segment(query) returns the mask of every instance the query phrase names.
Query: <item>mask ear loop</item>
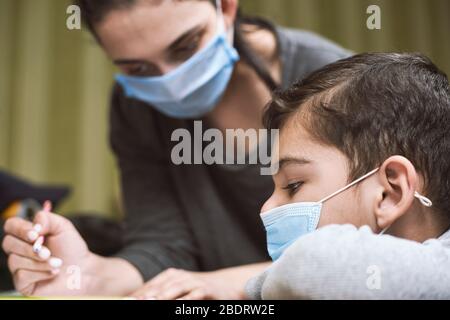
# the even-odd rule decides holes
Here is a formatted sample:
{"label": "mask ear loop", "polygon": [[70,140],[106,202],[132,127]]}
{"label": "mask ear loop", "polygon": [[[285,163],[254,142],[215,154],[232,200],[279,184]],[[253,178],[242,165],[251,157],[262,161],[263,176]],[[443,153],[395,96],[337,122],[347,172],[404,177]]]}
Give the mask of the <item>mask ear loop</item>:
{"label": "mask ear loop", "polygon": [[[318,203],[323,203],[334,197],[339,194],[349,189],[360,182],[374,174],[379,171],[379,168],[377,168],[372,171],[354,181],[348,185],[340,189],[328,196],[319,201]],[[414,193],[414,197],[418,199],[422,205],[429,208],[433,205],[432,201],[428,198],[422,195],[418,192],[417,191]],[[385,233],[392,225],[391,225],[383,229],[379,234],[381,235]]]}
{"label": "mask ear loop", "polygon": [[218,12],[221,12],[222,14],[222,1],[220,0],[216,0],[216,5]]}
{"label": "mask ear loop", "polygon": [[427,207],[431,207],[433,206],[433,202],[428,198],[422,195],[416,191],[414,195],[414,197],[418,199],[421,203],[423,206]]}
{"label": "mask ear loop", "polygon": [[228,41],[232,44],[233,44],[234,34],[234,26],[231,26],[229,30],[227,32],[227,28],[226,28],[224,15],[223,13],[222,0],[216,0],[216,6],[218,21],[218,25],[217,29],[219,33],[223,33],[228,34],[229,38]]}
{"label": "mask ear loop", "polygon": [[221,0],[216,0],[216,7],[218,21],[217,26],[218,24],[218,32],[225,32],[226,30],[224,17],[223,13],[222,2]]}
{"label": "mask ear loop", "polygon": [[349,189],[360,182],[371,176],[377,172],[378,170],[379,172],[379,168],[376,168],[370,172],[354,181],[348,185],[342,188],[330,195],[324,198],[317,203],[323,203],[341,193]]}
{"label": "mask ear loop", "polygon": [[[414,193],[414,197],[418,199],[422,205],[429,208],[433,206],[433,202],[428,198],[422,195],[418,192],[417,191]],[[380,232],[379,235],[381,235],[385,234],[388,229],[393,225],[391,224]]]}

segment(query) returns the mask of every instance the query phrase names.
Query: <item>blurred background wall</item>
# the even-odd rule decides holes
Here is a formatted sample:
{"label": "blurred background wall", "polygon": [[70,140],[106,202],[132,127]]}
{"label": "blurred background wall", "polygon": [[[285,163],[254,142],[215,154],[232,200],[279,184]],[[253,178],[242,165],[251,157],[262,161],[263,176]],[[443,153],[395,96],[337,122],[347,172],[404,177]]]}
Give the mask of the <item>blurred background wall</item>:
{"label": "blurred background wall", "polygon": [[[63,183],[73,186],[73,194],[60,211],[87,210],[114,216],[118,215],[118,177],[107,139],[107,114],[109,94],[114,69],[87,33],[78,31],[69,31],[66,26],[68,0],[0,0],[0,168],[28,178],[35,182]],[[282,25],[308,29],[319,33],[356,52],[367,51],[419,51],[428,55],[450,75],[450,0],[240,0],[244,12],[265,16]],[[372,4],[380,5],[382,12],[382,30],[369,31],[366,27],[366,8]]]}

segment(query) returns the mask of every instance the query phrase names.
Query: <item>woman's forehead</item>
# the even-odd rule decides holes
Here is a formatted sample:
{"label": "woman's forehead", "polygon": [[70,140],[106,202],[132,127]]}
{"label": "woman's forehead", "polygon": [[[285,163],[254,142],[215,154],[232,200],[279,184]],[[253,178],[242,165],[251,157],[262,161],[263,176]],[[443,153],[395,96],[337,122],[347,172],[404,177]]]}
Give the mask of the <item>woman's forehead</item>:
{"label": "woman's forehead", "polygon": [[215,18],[215,8],[207,1],[179,1],[167,0],[163,1],[158,5],[152,4],[152,0],[149,2],[142,0],[137,5],[127,9],[111,11],[96,28],[97,33],[103,46],[112,59],[116,59],[128,57],[133,54],[135,59],[141,55],[148,56],[150,51],[154,55],[165,50],[185,32],[199,25],[208,23],[208,21]]}

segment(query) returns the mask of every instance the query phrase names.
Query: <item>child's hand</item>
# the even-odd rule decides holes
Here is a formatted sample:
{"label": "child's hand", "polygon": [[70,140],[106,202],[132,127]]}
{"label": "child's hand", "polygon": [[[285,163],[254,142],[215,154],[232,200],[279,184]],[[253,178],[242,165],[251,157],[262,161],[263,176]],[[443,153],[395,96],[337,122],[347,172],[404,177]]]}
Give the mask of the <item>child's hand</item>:
{"label": "child's hand", "polygon": [[[18,218],[12,218],[6,221],[4,228],[6,234],[2,246],[8,257],[8,266],[13,278],[16,290],[25,295],[68,295],[79,294],[67,285],[67,268],[73,266],[79,266],[80,270],[90,254],[85,243],[70,221],[61,216],[48,212],[41,211],[36,216],[34,223]],[[33,246],[39,238],[43,237],[44,242],[42,246]]]}

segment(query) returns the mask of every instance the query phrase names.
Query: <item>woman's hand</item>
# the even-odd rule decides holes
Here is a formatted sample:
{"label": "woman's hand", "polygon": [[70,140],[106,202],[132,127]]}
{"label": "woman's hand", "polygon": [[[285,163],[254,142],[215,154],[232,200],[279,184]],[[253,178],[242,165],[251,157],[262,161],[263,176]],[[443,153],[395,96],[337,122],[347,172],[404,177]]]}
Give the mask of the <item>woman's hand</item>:
{"label": "woman's hand", "polygon": [[224,299],[231,300],[242,299],[242,291],[231,284],[233,279],[228,279],[228,285],[227,280],[213,272],[192,272],[175,269],[168,269],[160,274],[150,281],[146,283],[143,287],[131,296],[143,300],[173,300],[177,299],[184,300],[203,300]]}
{"label": "woman's hand", "polygon": [[[83,289],[68,285],[68,277],[78,270],[83,270],[85,264],[89,261],[90,253],[84,241],[70,221],[61,216],[48,212],[42,211],[37,214],[33,223],[19,218],[12,218],[7,220],[4,227],[6,235],[1,245],[8,256],[8,266],[13,278],[16,290],[25,295],[73,295],[79,293],[74,291]],[[33,244],[40,236],[44,236],[44,244],[37,254],[33,249]],[[70,267],[72,271],[68,274],[66,270]]]}
{"label": "woman's hand", "polygon": [[135,292],[132,296],[138,299],[175,300],[239,300],[247,298],[244,291],[246,282],[252,277],[257,275],[270,265],[268,263],[259,264],[220,270],[212,272],[193,272],[171,268],[163,272],[145,284],[142,288]]}
{"label": "woman's hand", "polygon": [[[70,221],[63,217],[52,213],[42,211],[37,214],[33,223],[19,218],[12,218],[6,221],[4,228],[6,234],[2,246],[8,257],[8,264],[17,291],[27,296],[80,296],[84,295],[115,296],[124,296],[142,286],[143,280],[137,269],[125,260],[118,258],[105,258],[91,253],[83,239]],[[45,242],[39,254],[33,251],[33,245],[38,236],[44,236]]]}

